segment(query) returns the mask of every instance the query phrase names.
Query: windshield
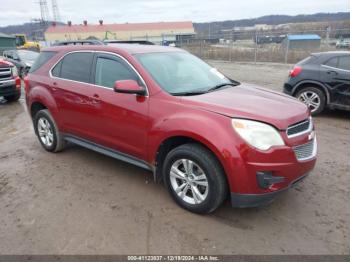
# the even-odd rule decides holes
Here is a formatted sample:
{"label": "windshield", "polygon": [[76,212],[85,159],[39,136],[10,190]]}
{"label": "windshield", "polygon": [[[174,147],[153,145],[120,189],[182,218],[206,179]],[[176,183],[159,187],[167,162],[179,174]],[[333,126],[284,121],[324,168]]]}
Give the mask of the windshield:
{"label": "windshield", "polygon": [[31,51],[22,50],[18,50],[18,56],[22,59],[20,60],[27,61],[32,61],[36,60],[37,56],[38,58],[39,53]]}
{"label": "windshield", "polygon": [[205,93],[214,87],[228,84],[232,86],[232,82],[214,68],[210,66],[200,59],[186,52],[170,52],[168,53],[157,53],[139,54],[135,55],[138,60],[160,86],[164,90],[169,93],[174,95],[188,93]]}

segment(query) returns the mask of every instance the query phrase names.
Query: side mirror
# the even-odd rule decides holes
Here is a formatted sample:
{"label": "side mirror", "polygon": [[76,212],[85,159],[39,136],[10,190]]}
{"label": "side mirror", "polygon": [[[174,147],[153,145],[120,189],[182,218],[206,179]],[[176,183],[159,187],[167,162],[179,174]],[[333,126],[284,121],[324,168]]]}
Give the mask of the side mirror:
{"label": "side mirror", "polygon": [[118,93],[135,94],[140,95],[144,95],[146,94],[145,89],[144,87],[140,86],[139,85],[135,80],[118,80],[120,81],[116,81],[114,87],[114,91]]}

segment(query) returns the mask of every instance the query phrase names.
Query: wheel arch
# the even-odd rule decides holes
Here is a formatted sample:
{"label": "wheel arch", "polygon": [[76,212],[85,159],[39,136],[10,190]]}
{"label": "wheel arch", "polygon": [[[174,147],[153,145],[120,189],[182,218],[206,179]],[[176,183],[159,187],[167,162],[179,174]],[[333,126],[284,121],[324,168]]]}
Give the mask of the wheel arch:
{"label": "wheel arch", "polygon": [[308,87],[312,87],[317,88],[322,91],[325,95],[326,99],[326,107],[330,102],[330,94],[326,86],[320,82],[311,80],[300,81],[297,85],[296,84],[292,91],[292,95],[295,96],[298,92],[304,88]]}
{"label": "wheel arch", "polygon": [[[154,158],[155,163],[154,178],[156,182],[161,182],[163,178],[162,174],[162,170],[165,158],[170,151],[177,147],[187,143],[191,143],[198,144],[209,150],[218,161],[221,167],[225,173],[225,168],[222,160],[220,157],[220,150],[204,138],[201,138],[197,136],[193,136],[190,134],[174,134],[163,139],[157,148]],[[228,179],[226,174],[226,179]]]}

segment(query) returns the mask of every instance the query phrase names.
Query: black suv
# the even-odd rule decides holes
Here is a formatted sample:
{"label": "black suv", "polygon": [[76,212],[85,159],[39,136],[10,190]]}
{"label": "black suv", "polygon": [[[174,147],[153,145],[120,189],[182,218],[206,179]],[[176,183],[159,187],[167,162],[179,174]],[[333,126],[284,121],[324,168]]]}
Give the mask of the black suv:
{"label": "black suv", "polygon": [[343,51],[341,52],[330,52],[316,53],[296,64],[290,72],[288,80],[284,85],[284,93],[294,96],[309,106],[312,114],[316,115],[322,112],[327,107],[331,109],[337,109],[350,110],[350,51]]}

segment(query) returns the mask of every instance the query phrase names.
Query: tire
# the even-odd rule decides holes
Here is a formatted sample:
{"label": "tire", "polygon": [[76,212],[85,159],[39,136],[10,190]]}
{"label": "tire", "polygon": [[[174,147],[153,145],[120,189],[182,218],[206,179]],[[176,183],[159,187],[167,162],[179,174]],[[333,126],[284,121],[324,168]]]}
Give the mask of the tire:
{"label": "tire", "polygon": [[20,92],[19,94],[8,96],[4,96],[5,99],[9,102],[13,102],[18,101],[21,95]]}
{"label": "tire", "polygon": [[[322,90],[319,89],[315,87],[306,87],[301,90],[296,94],[296,98],[307,105],[310,109],[313,116],[320,114],[325,109],[326,103],[326,99],[325,95]],[[314,106],[317,104],[319,106]]]}
{"label": "tire", "polygon": [[[220,206],[227,196],[228,188],[225,175],[221,165],[212,152],[200,145],[196,144],[185,144],[176,148],[169,152],[165,159],[163,167],[163,175],[166,186],[171,196],[179,206],[194,213],[204,214],[212,212]],[[193,172],[186,172],[191,165]],[[181,190],[176,193],[176,189]],[[208,186],[204,186],[206,182]]]}
{"label": "tire", "polygon": [[35,132],[40,142],[44,149],[50,152],[58,152],[64,149],[66,143],[63,137],[60,133],[56,124],[53,118],[48,110],[44,109],[37,112],[35,116],[33,121],[34,127]]}

